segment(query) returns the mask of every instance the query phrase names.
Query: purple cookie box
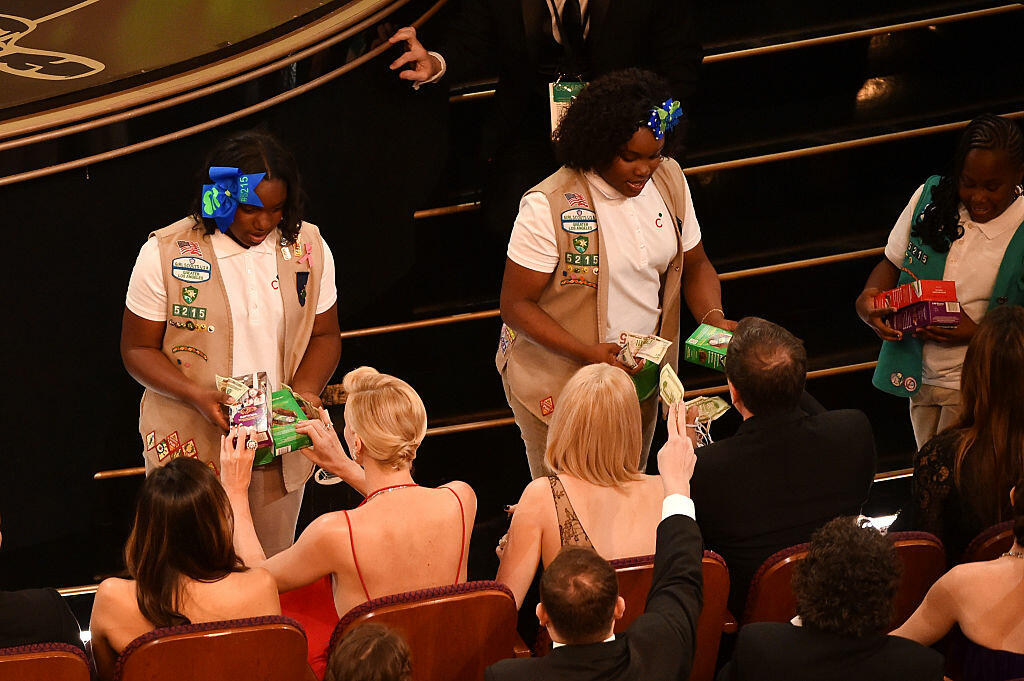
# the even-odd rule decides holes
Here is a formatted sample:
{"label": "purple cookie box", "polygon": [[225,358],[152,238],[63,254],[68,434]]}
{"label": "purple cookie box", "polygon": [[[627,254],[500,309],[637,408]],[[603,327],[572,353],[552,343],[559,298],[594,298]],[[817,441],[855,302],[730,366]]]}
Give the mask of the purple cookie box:
{"label": "purple cookie box", "polygon": [[958,302],[948,302],[922,301],[908,306],[892,314],[890,324],[895,330],[903,332],[912,331],[931,325],[954,327],[958,325],[961,319],[961,310]]}

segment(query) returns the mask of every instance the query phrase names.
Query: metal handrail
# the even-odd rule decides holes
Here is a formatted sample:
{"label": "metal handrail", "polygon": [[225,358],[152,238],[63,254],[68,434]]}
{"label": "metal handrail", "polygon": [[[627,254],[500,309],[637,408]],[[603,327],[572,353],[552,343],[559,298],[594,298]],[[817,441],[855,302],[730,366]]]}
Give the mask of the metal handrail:
{"label": "metal handrail", "polygon": [[[905,22],[811,38],[795,40],[707,55],[703,58],[702,63],[706,64],[805,48],[885,34],[986,17],[1024,9],[1024,3],[1014,3],[995,7]],[[450,96],[449,101],[453,103],[489,98],[494,96],[496,89],[490,88]]]}
{"label": "metal handrail", "polygon": [[[514,417],[501,417],[489,419],[429,428],[425,431],[427,436],[437,436],[503,427],[514,424]],[[811,371],[807,373],[807,380],[857,372],[873,368],[878,362],[872,361]],[[100,471],[94,474],[94,479],[101,480],[140,475],[145,474],[145,467],[132,467]],[[728,385],[721,385],[697,390],[687,391],[687,397],[722,394],[728,391]]]}

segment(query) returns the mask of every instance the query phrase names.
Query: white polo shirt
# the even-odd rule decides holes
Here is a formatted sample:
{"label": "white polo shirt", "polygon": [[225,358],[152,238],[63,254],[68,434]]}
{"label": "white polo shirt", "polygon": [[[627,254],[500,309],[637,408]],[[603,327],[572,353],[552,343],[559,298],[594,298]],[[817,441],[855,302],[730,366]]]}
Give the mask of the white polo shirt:
{"label": "white polo shirt", "polygon": [[[620,343],[624,332],[646,334],[656,332],[660,313],[661,277],[678,251],[675,231],[664,200],[652,181],[648,181],[638,197],[627,197],[613,188],[596,173],[586,172],[585,177],[590,186],[594,209],[598,217],[604,250],[600,255],[608,290],[608,307],[604,341]],[[511,235],[507,252],[509,259],[524,267],[538,272],[551,273],[561,266],[561,254],[557,251],[556,225],[552,224],[550,206],[544,193],[535,192],[524,195]],[[683,181],[686,188],[686,208],[683,216],[682,241],[684,252],[692,249],[702,240],[685,175]]]}
{"label": "white polo shirt", "polygon": [[[998,271],[1006,249],[1024,218],[1024,197],[1018,197],[1002,214],[984,223],[974,223],[964,205],[959,204],[960,220],[964,228],[964,235],[953,242],[946,259],[943,279],[954,281],[961,308],[975,323],[980,323],[988,308]],[[949,345],[927,341],[923,343],[922,366],[922,383],[959,390],[961,371],[966,352],[967,345]],[[890,234],[885,250],[886,258],[898,267],[902,265],[909,238],[913,213],[923,191],[923,184],[917,190],[901,214]]]}
{"label": "white polo shirt", "polygon": [[[284,312],[277,270],[276,252],[279,246],[280,233],[275,229],[260,245],[245,249],[221,231],[214,231],[211,238],[230,306],[232,328],[234,337],[232,363],[234,376],[265,370],[272,389],[278,389],[283,376]],[[167,299],[157,241],[154,237],[147,240],[141,249],[131,276],[126,297],[126,307],[135,314],[151,321],[163,322],[167,321]],[[330,309],[337,300],[334,259],[328,246],[321,237],[322,259],[320,290],[316,313],[320,314]],[[285,295],[299,293],[286,291]]]}

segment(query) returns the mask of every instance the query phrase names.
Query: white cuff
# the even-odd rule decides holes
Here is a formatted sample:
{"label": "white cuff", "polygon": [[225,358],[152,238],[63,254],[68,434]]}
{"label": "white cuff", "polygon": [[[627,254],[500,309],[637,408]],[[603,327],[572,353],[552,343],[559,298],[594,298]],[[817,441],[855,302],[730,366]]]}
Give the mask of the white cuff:
{"label": "white cuff", "polygon": [[446,71],[446,61],[440,53],[429,51],[428,54],[436,58],[440,62],[441,66],[439,72],[432,77],[422,82],[417,82],[413,84],[413,89],[418,90],[422,84],[436,83],[441,78],[442,78]]}
{"label": "white cuff", "polygon": [[684,515],[695,520],[695,506],[691,498],[681,494],[672,494],[665,497],[663,501],[662,514],[662,520],[672,515]]}

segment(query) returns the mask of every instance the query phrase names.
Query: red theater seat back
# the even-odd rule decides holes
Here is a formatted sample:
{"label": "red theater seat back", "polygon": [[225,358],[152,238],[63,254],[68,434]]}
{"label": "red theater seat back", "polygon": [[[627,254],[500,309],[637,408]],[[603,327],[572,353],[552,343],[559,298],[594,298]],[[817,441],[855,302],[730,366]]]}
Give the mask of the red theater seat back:
{"label": "red theater seat back", "polygon": [[90,681],[91,671],[88,659],[81,649],[65,643],[40,643],[0,649],[0,679],[22,681]]}

